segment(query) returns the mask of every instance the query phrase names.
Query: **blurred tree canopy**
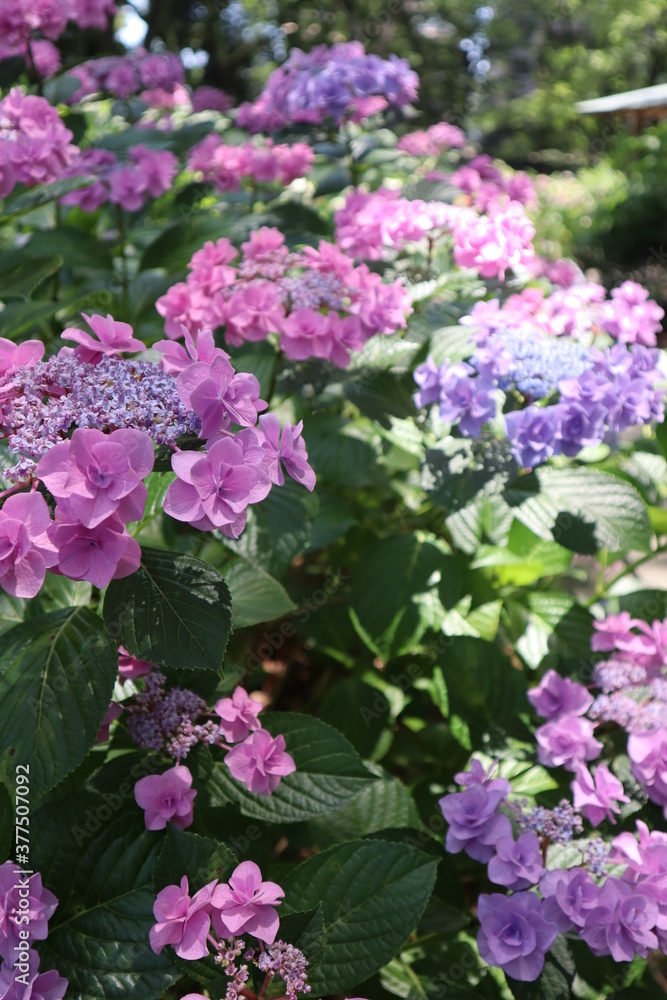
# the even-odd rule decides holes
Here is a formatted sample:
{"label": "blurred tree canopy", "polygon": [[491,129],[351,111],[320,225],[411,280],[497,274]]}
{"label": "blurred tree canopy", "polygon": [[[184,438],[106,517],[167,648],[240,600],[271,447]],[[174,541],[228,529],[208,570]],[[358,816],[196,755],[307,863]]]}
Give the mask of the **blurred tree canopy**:
{"label": "blurred tree canopy", "polygon": [[309,49],[318,44],[358,38],[368,50],[384,56],[394,53],[408,59],[422,80],[419,110],[426,124],[443,119],[465,126],[489,151],[515,164],[532,163],[549,167],[584,162],[604,151],[617,134],[624,134],[624,125],[580,116],[573,107],[576,101],[667,81],[667,0],[596,0],[434,0],[243,0],[153,0],[147,6],[135,0],[148,26],[146,44],[208,53],[208,62],[199,72],[203,82],[222,87],[239,100],[255,97],[271,70],[283,60],[291,47]]}

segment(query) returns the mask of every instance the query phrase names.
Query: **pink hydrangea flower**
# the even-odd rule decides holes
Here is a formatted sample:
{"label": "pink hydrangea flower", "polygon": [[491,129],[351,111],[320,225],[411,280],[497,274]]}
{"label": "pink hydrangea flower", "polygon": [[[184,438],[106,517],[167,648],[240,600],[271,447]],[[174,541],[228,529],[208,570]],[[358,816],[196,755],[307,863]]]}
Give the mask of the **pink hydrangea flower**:
{"label": "pink hydrangea flower", "polygon": [[140,546],[127,532],[123,523],[116,514],[112,514],[93,528],[87,528],[79,521],[73,520],[56,506],[55,523],[49,531],[49,537],[58,550],[57,564],[50,569],[73,580],[86,580],[101,589],[113,579],[119,579],[132,574],[139,568],[141,556]]}
{"label": "pink hydrangea flower", "polygon": [[278,288],[270,281],[256,281],[243,287],[238,291],[234,291],[226,303],[224,312],[226,325],[225,338],[231,346],[239,346],[245,341],[251,342],[264,340],[269,333],[280,331],[284,323],[285,311]]}
{"label": "pink hydrangea flower", "polygon": [[128,653],[124,647],[119,646],[119,666],[118,670],[121,680],[135,680],[150,673],[155,664],[149,662],[140,660]]}
{"label": "pink hydrangea flower", "polygon": [[105,354],[111,356],[127,352],[145,351],[146,347],[142,342],[134,338],[132,328],[129,324],[114,320],[112,316],[108,314],[106,318],[99,315],[90,316],[82,314],[95,336],[75,328],[68,328],[60,335],[63,339],[76,341],[79,345],[74,352],[82,361],[97,364]]}
{"label": "pink hydrangea flower", "polygon": [[658,805],[662,807],[667,818],[667,728],[661,727],[650,731],[630,734],[628,741],[628,755],[632,763],[632,772],[635,778],[642,783],[647,790],[649,798]]}
{"label": "pink hydrangea flower", "polygon": [[260,729],[232,748],[226,755],[225,762],[234,778],[245,783],[250,792],[261,794],[270,794],[276,789],[282,778],[296,771],[296,765],[293,759],[285,750],[285,741],[282,735],[272,738],[267,731]]}
{"label": "pink hydrangea flower", "polygon": [[0,966],[0,996],[5,1000],[62,1000],[68,987],[68,980],[59,976],[55,969],[40,973],[39,966],[40,957],[36,950],[30,949],[28,953],[28,974],[21,968],[22,962],[12,967],[8,962]]}
{"label": "pink hydrangea flower", "polygon": [[258,412],[266,408],[267,403],[259,398],[260,387],[255,375],[236,372],[226,357],[217,356],[210,364],[198,361],[190,365],[177,377],[176,384],[183,405],[194,412],[200,419],[202,427],[201,434],[202,438],[210,438],[219,431],[228,428],[233,421],[241,426],[253,426],[257,421]]}
{"label": "pink hydrangea flower", "polygon": [[599,755],[603,745],[593,737],[594,725],[589,720],[573,716],[564,716],[537,728],[535,735],[538,745],[538,761],[546,767],[563,766],[570,770],[576,770],[577,763],[594,759]]}
{"label": "pink hydrangea flower", "polygon": [[168,886],[158,894],[153,907],[154,916],[157,922],[150,930],[149,937],[151,949],[158,955],[165,946],[172,946],[179,957],[186,960],[196,960],[208,956],[207,936],[210,930],[212,893],[217,883],[216,879],[201,889],[191,898],[189,894],[188,879],[184,875],[179,886],[175,885]]}
{"label": "pink hydrangea flower", "polygon": [[280,886],[273,882],[263,882],[260,868],[251,861],[245,861],[238,866],[229,879],[229,884],[219,884],[213,892],[212,903],[213,908],[212,921],[214,929],[221,939],[248,933],[269,944],[273,943],[279,928],[279,918],[275,907],[279,905],[284,893]]}
{"label": "pink hydrangea flower", "polygon": [[308,456],[302,436],[303,420],[293,426],[286,423],[281,432],[278,419],[274,414],[262,414],[259,419],[259,429],[263,435],[262,447],[268,460],[267,470],[272,482],[278,485],[284,485],[284,480],[281,463],[292,478],[301,483],[312,493],[317,477],[308,462]]}
{"label": "pink hydrangea flower", "polygon": [[145,827],[150,830],[160,830],[166,827],[167,822],[171,822],[175,827],[182,830],[191,825],[193,818],[193,808],[192,804],[197,793],[192,787],[192,774],[185,765],[177,765],[159,775],[150,775],[141,779],[135,784],[134,793],[136,802],[145,812]]}
{"label": "pink hydrangea flower", "polygon": [[[31,875],[23,874],[18,865],[8,860],[0,868],[0,956],[11,968],[16,960],[16,950],[21,942],[19,932],[24,923],[16,923],[19,913],[26,912],[29,918],[27,926],[31,941],[47,939],[48,921],[55,911],[59,901],[53,893],[43,887],[40,873]],[[27,900],[27,909],[18,907],[21,897]]]}
{"label": "pink hydrangea flower", "polygon": [[110,733],[110,726],[112,722],[119,718],[123,710],[121,705],[112,700],[106,714],[95,740],[95,744],[102,744],[108,741]]}
{"label": "pink hydrangea flower", "polygon": [[178,520],[185,521],[202,530],[220,529],[231,537],[238,537],[245,524],[247,505],[265,499],[271,487],[270,481],[259,467],[246,464],[243,446],[228,438],[223,438],[210,446],[205,454],[198,452],[178,452],[172,456],[172,467],[178,478],[168,489],[164,503],[164,512]]}
{"label": "pink hydrangea flower", "polygon": [[185,347],[173,340],[164,340],[153,344],[153,348],[161,352],[162,356],[160,366],[166,373],[178,375],[196,361],[211,365],[216,358],[229,361],[229,355],[221,349],[216,347],[213,332],[209,329],[203,329],[193,336],[185,325],[182,329]]}
{"label": "pink hydrangea flower", "polygon": [[107,434],[92,428],[77,428],[70,439],[54,446],[43,456],[37,467],[36,474],[60,503],[61,510],[82,523],[85,527],[94,528],[112,514],[116,514],[123,523],[140,520],[143,515],[147,493],[146,485],[141,481],[152,471],[154,460],[153,444],[147,433],[136,429],[119,429]]}
{"label": "pink hydrangea flower", "polygon": [[550,720],[558,718],[564,715],[583,715],[593,702],[593,697],[583,685],[563,677],[554,670],[548,670],[537,687],[529,689],[527,697],[539,715]]}
{"label": "pink hydrangea flower", "polygon": [[238,743],[246,738],[251,732],[261,728],[261,724],[257,718],[263,707],[258,701],[249,696],[241,686],[237,686],[231,698],[224,698],[217,701],[213,709],[221,720],[219,724],[226,740],[230,743]]}
{"label": "pink hydrangea flower", "polygon": [[597,766],[594,777],[584,765],[577,766],[576,776],[571,785],[574,797],[573,802],[575,808],[580,809],[582,813],[595,828],[606,818],[615,825],[614,814],[618,814],[621,810],[615,804],[619,802],[630,802],[629,798],[624,794],[622,784],[609,770],[606,764],[602,763]]}
{"label": "pink hydrangea flower", "polygon": [[49,534],[52,527],[49,511],[43,496],[37,493],[23,493],[8,497],[0,511],[0,585],[8,593],[21,598],[34,597],[40,590],[45,578],[46,569],[55,566],[58,561],[58,551]]}
{"label": "pink hydrangea flower", "polygon": [[20,367],[31,367],[41,360],[44,353],[44,343],[37,340],[28,340],[18,345],[5,338],[0,338],[0,379],[11,375]]}

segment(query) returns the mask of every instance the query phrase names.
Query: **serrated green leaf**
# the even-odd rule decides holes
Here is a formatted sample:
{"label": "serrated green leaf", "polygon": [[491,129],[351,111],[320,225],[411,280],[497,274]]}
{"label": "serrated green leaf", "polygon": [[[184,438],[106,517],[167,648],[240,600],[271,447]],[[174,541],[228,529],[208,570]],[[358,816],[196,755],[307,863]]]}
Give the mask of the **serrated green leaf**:
{"label": "serrated green leaf", "polygon": [[0,272],[0,300],[5,301],[16,298],[28,300],[36,288],[61,268],[63,264],[63,258],[59,253],[48,256],[43,255],[31,260],[23,259],[14,267],[6,270],[3,268]]}
{"label": "serrated green leaf", "polygon": [[128,651],[139,658],[177,669],[210,669],[218,671],[222,665],[226,643],[231,630],[229,592],[220,574],[207,564],[190,556],[143,547],[140,569],[129,577],[109,583],[104,602],[104,618],[111,632]]}
{"label": "serrated green leaf", "polygon": [[118,669],[117,648],[108,635],[101,620],[86,608],[78,607],[34,618],[4,633],[0,658],[0,765],[8,763],[9,759],[30,765],[31,779],[36,794],[44,793],[53,787],[83,760],[91,748],[109,706]]}
{"label": "serrated green leaf", "polygon": [[356,839],[378,831],[402,828],[419,828],[421,821],[415,803],[407,787],[397,778],[383,772],[378,780],[370,784],[344,807],[310,823],[309,828],[314,834],[314,842],[323,847]]}
{"label": "serrated green leaf", "polygon": [[169,823],[167,827],[162,847],[154,868],[154,883],[156,894],[168,885],[179,884],[182,877],[187,875],[191,895],[214,879],[224,882],[229,878],[237,863],[235,856],[224,844],[207,837],[178,829]]}
{"label": "serrated green leaf", "polygon": [[317,956],[317,963],[309,980],[314,997],[343,992],[367,979],[390,961],[417,925],[435,882],[437,861],[403,844],[375,840],[367,842],[354,842],[330,849],[310,858],[289,875],[283,884],[286,892],[285,912],[307,909],[321,903],[325,941]]}
{"label": "serrated green leaf", "polygon": [[33,259],[51,254],[58,254],[62,256],[65,266],[70,269],[83,271],[110,270],[112,266],[112,259],[108,246],[100,239],[75,227],[61,225],[54,229],[34,233],[23,250],[26,256]]}
{"label": "serrated green leaf", "polygon": [[95,177],[82,175],[58,180],[31,188],[29,191],[10,196],[5,200],[0,217],[0,224],[58,199],[72,192],[88,186],[96,181]]}
{"label": "serrated green leaf", "polygon": [[282,779],[276,790],[269,796],[254,794],[248,791],[245,785],[233,778],[224,763],[215,763],[210,785],[213,805],[223,805],[227,802],[236,802],[244,815],[274,823],[294,823],[328,813],[340,808],[377,780],[367,769],[349,742],[336,730],[317,719],[294,713],[272,713],[262,716],[263,727],[275,736],[282,734],[285,738],[287,751],[294,759],[297,771]]}
{"label": "serrated green leaf", "polygon": [[238,540],[225,539],[225,545],[233,551],[264,568],[271,576],[280,577],[295,557],[305,551],[310,541],[312,523],[318,508],[317,496],[309,493],[303,486],[290,480],[283,486],[273,490],[262,503],[249,508],[246,528]]}

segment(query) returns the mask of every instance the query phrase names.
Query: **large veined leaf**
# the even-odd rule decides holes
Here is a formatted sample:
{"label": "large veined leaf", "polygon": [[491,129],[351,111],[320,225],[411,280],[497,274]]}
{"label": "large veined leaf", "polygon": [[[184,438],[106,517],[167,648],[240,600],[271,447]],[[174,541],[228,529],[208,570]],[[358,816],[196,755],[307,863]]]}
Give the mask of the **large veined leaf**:
{"label": "large veined leaf", "polygon": [[271,796],[250,793],[242,783],[233,778],[224,762],[214,765],[210,786],[213,805],[223,805],[229,801],[238,803],[244,815],[274,823],[291,823],[310,819],[339,809],[376,781],[346,738],[333,728],[317,719],[294,713],[272,713],[262,717],[263,727],[275,736],[282,734],[285,738],[287,752],[295,759],[296,771],[283,779]]}
{"label": "large veined leaf", "polygon": [[615,552],[633,550],[647,551],[651,541],[651,528],[646,508],[637,490],[624,480],[610,474],[587,468],[573,468],[555,469],[545,467],[515,480],[504,492],[504,498],[514,508],[515,516],[539,537],[556,541],[562,546],[584,554],[594,554],[602,547]]}
{"label": "large veined leaf", "polygon": [[3,633],[0,660],[0,765],[9,761],[30,765],[31,786],[35,795],[48,791],[84,759],[93,744],[110,702],[118,667],[117,648],[110,638],[101,620],[85,607],[75,607],[34,618]]}
{"label": "large veined leaf", "polygon": [[72,192],[88,186],[95,182],[96,177],[80,175],[75,177],[65,178],[41,185],[11,196],[5,200],[0,220],[3,224],[10,219],[33,210]]}
{"label": "large veined leaf", "polygon": [[231,630],[229,591],[220,574],[207,564],[190,556],[148,548],[143,548],[140,570],[128,577],[111,582],[107,590],[104,603],[104,617],[110,632],[134,655],[142,659],[178,669],[205,668],[219,670],[222,664],[226,643]]}
{"label": "large veined leaf", "polygon": [[386,773],[381,773],[379,780],[370,784],[345,806],[333,813],[312,821],[309,825],[314,834],[314,842],[323,847],[355,839],[382,830],[406,828],[418,828],[422,823],[410,791],[400,780]]}
{"label": "large veined leaf", "polygon": [[171,884],[179,884],[184,875],[188,877],[191,895],[213,880],[226,881],[237,864],[234,854],[223,844],[206,837],[189,832],[178,830],[169,822],[166,830],[164,842],[154,870],[154,878],[156,893]]}
{"label": "large veined leaf", "polygon": [[385,660],[409,652],[429,628],[437,630],[442,625],[446,609],[453,607],[459,596],[459,576],[456,562],[437,537],[421,533],[414,533],[387,538],[375,543],[363,552],[351,581],[351,616],[356,629],[369,647]]}
{"label": "large veined leaf", "polygon": [[314,957],[316,963],[309,980],[314,996],[343,992],[369,978],[391,959],[417,925],[434,885],[438,861],[404,844],[374,840],[352,842],[320,853],[300,865],[283,883],[286,894],[284,912],[307,910],[321,903],[324,935],[322,946]]}
{"label": "large veined leaf", "polygon": [[3,267],[0,270],[0,300],[5,301],[9,299],[21,298],[27,301],[35,289],[44,281],[55,273],[62,267],[64,260],[61,254],[53,254],[47,255],[43,252],[38,258],[31,260],[19,259],[18,263],[14,253],[14,260],[15,266],[7,268]]}
{"label": "large veined leaf", "polygon": [[295,557],[305,551],[310,541],[313,520],[318,510],[318,497],[310,493],[300,484],[288,480],[282,487],[274,488],[262,503],[249,508],[246,528],[238,540],[225,540],[226,546],[251,561],[259,565],[272,575],[278,577],[284,572]]}
{"label": "large veined leaf", "polygon": [[60,904],[49,922],[49,938],[41,943],[42,969],[55,968],[69,980],[68,1000],[121,1000],[139,995],[144,1000],[154,1000],[181,976],[165,952],[158,956],[149,947],[149,930],[155,922],[152,909],[155,898],[153,871],[162,841],[158,834],[145,830],[142,817],[113,816],[113,808],[103,797],[87,798],[79,794],[76,800],[66,801],[58,811],[49,806],[33,816],[32,867],[41,872],[43,884],[56,894]]}

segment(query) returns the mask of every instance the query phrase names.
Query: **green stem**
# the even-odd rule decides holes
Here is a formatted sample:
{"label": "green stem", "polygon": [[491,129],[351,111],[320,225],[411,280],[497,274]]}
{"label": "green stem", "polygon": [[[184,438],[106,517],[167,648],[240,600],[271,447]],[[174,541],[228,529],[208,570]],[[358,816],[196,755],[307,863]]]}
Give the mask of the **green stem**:
{"label": "green stem", "polygon": [[120,280],[122,288],[122,296],[124,319],[128,319],[128,291],[129,281],[127,268],[126,251],[127,236],[124,213],[121,206],[117,203],[116,208],[116,214],[117,226],[120,236]]}

